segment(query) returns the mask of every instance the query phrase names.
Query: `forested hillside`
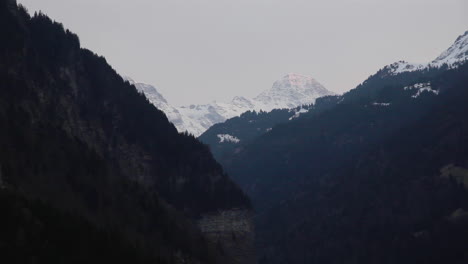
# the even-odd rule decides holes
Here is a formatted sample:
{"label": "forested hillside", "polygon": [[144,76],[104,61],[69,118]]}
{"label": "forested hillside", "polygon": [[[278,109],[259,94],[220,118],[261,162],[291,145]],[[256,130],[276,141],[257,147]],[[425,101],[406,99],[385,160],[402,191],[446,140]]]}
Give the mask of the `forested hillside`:
{"label": "forested hillside", "polygon": [[228,162],[233,154],[241,150],[246,146],[262,135],[271,131],[274,127],[306,116],[315,115],[332,107],[341,99],[341,96],[325,96],[317,99],[315,103],[310,105],[305,105],[290,109],[275,109],[269,112],[265,111],[255,112],[257,111],[248,111],[237,117],[229,119],[222,123],[215,124],[199,137],[199,140],[209,145],[214,156],[219,162],[223,163]]}
{"label": "forested hillside", "polygon": [[311,112],[277,127],[258,137],[238,151],[220,159],[229,172],[251,197],[257,212],[257,237],[262,263],[465,263],[468,258],[464,247],[468,225],[466,214],[468,198],[465,185],[468,157],[467,134],[468,63],[452,70],[445,66],[395,74],[388,68],[383,69],[346,94],[331,108],[318,114]]}
{"label": "forested hillside", "polygon": [[[15,221],[17,234],[1,235],[0,251],[7,252],[13,242],[4,238],[17,239],[16,254],[40,263],[63,262],[77,262],[82,254],[64,254],[64,250],[79,250],[76,243],[91,242],[96,238],[111,247],[120,242],[105,238],[108,232],[122,238],[122,244],[113,249],[100,252],[102,258],[107,257],[120,258],[120,253],[112,253],[130,243],[129,254],[141,254],[164,263],[204,263],[229,262],[228,256],[223,256],[223,241],[209,241],[195,223],[204,215],[235,208],[249,210],[249,200],[237,186],[232,182],[213,158],[208,148],[189,135],[179,134],[163,113],[150,104],[133,86],[123,80],[107,63],[105,59],[81,47],[78,37],[42,13],[31,15],[13,0],[0,0],[0,9],[0,81],[0,174],[3,198],[10,200],[1,204],[11,208],[2,208],[6,214],[1,217]],[[64,234],[41,234],[51,230],[50,222],[63,229]],[[80,233],[79,242],[63,244],[59,242],[65,235],[72,241]],[[38,202],[45,206],[28,205]],[[49,256],[44,258],[36,254],[44,254]],[[50,239],[50,246],[43,244]],[[122,256],[128,253],[123,249]]]}

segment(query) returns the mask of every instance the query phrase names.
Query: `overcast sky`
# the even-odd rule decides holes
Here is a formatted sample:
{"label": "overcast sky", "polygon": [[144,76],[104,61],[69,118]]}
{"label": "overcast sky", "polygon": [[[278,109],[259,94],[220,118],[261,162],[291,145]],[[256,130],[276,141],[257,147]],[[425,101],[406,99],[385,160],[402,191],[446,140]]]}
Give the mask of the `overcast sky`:
{"label": "overcast sky", "polygon": [[289,72],[299,73],[312,76],[329,89],[339,93],[353,88],[383,66],[402,59],[413,62],[427,62],[433,59],[454,42],[457,36],[468,30],[468,0],[248,0],[17,0],[27,7],[30,12],[41,10],[79,35],[82,45],[105,57],[110,64],[120,73],[131,77],[138,81],[155,84],[170,103],[177,105],[209,102],[213,100],[226,101],[237,95],[252,97],[271,86],[273,82]]}

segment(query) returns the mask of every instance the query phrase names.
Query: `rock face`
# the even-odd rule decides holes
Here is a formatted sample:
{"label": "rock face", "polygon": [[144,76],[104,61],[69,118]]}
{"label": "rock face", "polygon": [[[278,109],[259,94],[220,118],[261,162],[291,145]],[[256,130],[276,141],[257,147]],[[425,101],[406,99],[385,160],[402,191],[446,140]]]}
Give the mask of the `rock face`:
{"label": "rock face", "polygon": [[206,236],[210,240],[215,244],[225,257],[222,263],[243,264],[252,264],[256,263],[256,259],[254,245],[254,227],[252,219],[252,212],[244,209],[234,209],[230,210],[224,210],[216,213],[205,215],[197,222],[200,229]]}

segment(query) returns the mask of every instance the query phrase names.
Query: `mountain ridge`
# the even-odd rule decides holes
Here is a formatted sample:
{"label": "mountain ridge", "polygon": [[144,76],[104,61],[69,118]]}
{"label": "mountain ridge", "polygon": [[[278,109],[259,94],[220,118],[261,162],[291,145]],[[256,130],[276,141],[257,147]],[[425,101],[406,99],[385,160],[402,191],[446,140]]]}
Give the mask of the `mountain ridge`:
{"label": "mountain ridge", "polygon": [[465,33],[457,37],[454,43],[447,49],[440,54],[440,55],[430,62],[422,64],[415,63],[411,63],[403,60],[391,64],[384,67],[389,73],[394,74],[419,70],[423,70],[431,68],[435,68],[446,67],[451,68],[456,67],[461,64],[468,60],[468,30]]}
{"label": "mountain ridge", "polygon": [[[264,111],[268,112],[274,109],[294,108],[303,105],[313,104],[317,98],[335,94],[311,77],[295,73],[289,73],[280,79],[274,82],[271,88],[262,92],[258,95],[251,99],[241,96],[236,96],[229,102],[214,102],[206,104],[175,107],[171,105],[164,99],[160,102],[156,100],[161,95],[154,86],[141,83],[135,83],[138,90],[146,94],[151,102],[165,112],[169,119],[177,128],[180,133],[186,131],[195,136],[199,136],[209,128],[215,124],[223,122],[228,119],[233,117],[238,116],[247,111]],[[127,77],[128,80],[134,81]]]}
{"label": "mountain ridge", "polygon": [[[104,58],[81,46],[77,36],[41,12],[31,16],[24,7],[12,1],[0,0],[0,36],[7,36],[0,43],[0,127],[5,128],[0,131],[0,203],[13,205],[2,217],[2,223],[11,223],[1,230],[12,228],[8,236],[0,235],[0,252],[14,252],[29,262],[44,263],[83,263],[84,258],[96,264],[97,259],[128,254],[124,252],[116,254],[109,250],[98,252],[96,237],[103,241],[102,247],[113,246],[115,251],[125,247],[134,263],[143,263],[146,255],[155,263],[235,263],[240,260],[251,264],[254,257],[251,245],[253,230],[249,214],[251,208],[249,200],[213,158],[208,148],[192,136],[178,133],[165,114],[155,106],[130,83],[123,80]],[[68,236],[68,240],[78,239],[78,243],[91,243],[87,246],[77,247],[61,238]],[[60,229],[46,226],[44,222],[58,224]],[[72,250],[77,254],[66,254]]]}
{"label": "mountain ridge", "polygon": [[[233,130],[246,124],[230,126],[240,120],[232,119],[213,127],[205,141],[214,150],[224,146],[224,153],[215,154],[233,178],[250,196],[256,209],[257,232],[260,263],[423,263],[466,263],[468,256],[458,244],[466,244],[464,235],[468,232],[467,218],[452,221],[459,212],[465,212],[468,199],[466,185],[460,184],[467,174],[449,172],[454,166],[462,172],[466,171],[468,159],[466,113],[468,65],[462,54],[452,65],[408,70],[391,74],[387,66],[372,75],[355,88],[340,96],[332,96],[331,105],[324,111],[318,112],[313,109],[297,118],[275,126],[271,130],[263,131],[245,144],[230,142],[219,142],[215,137],[218,132],[238,137],[243,133]],[[454,45],[461,44],[462,36]],[[272,115],[261,118],[266,121]]]}

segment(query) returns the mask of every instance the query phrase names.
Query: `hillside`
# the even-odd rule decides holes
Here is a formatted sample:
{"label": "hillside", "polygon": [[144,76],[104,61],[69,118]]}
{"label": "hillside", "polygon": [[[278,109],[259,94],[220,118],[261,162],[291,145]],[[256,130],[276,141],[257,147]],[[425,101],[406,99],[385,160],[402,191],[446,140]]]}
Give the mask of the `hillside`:
{"label": "hillside", "polygon": [[468,68],[465,56],[437,67],[424,67],[418,70],[395,72],[393,67],[385,67],[336,101],[334,106],[322,112],[309,111],[298,118],[276,126],[272,130],[257,137],[236,151],[220,159],[227,170],[250,196],[257,211],[258,247],[263,263],[465,263],[468,258],[462,245],[466,244],[467,224],[465,214],[468,196],[464,184],[468,157],[466,132]]}
{"label": "hillside", "polygon": [[[31,16],[13,0],[0,0],[0,33],[3,37],[0,43],[0,116],[0,175],[2,192],[14,193],[8,199],[17,200],[20,205],[9,212],[30,211],[32,220],[37,219],[39,226],[26,224],[18,229],[28,232],[41,232],[51,227],[40,228],[40,223],[51,221],[61,226],[73,226],[73,220],[83,231],[83,241],[92,240],[94,233],[113,233],[138,249],[135,251],[164,263],[233,263],[254,256],[249,250],[253,233],[249,220],[250,202],[240,189],[232,182],[213,158],[208,148],[191,136],[179,133],[162,112],[156,108],[130,84],[122,79],[107,63],[105,59],[81,47],[78,37],[42,13]],[[207,217],[224,219],[222,213],[243,211],[246,229],[234,229],[233,222],[219,222],[227,235],[215,237],[201,229]],[[46,260],[74,262],[79,255],[59,256],[53,246],[44,250],[43,254],[52,254]],[[36,258],[31,248],[41,246],[39,240],[20,248],[18,254]],[[28,204],[37,202],[46,204],[42,210]],[[1,251],[7,250],[6,245],[14,241],[2,241],[0,245]],[[240,237],[236,242],[231,241],[232,232]],[[244,254],[230,255],[237,250],[243,250]],[[70,230],[70,240],[77,234]],[[56,213],[59,219],[50,219]],[[215,224],[213,228],[221,228]]]}
{"label": "hillside", "polygon": [[338,101],[341,100],[341,96],[326,96],[318,98],[313,105],[304,105],[294,108],[274,109],[269,112],[262,111],[258,112],[254,111],[249,111],[244,113],[238,117],[231,118],[222,123],[216,124],[211,127],[198,138],[204,143],[209,145],[214,156],[219,162],[223,163],[231,158],[233,154],[241,150],[259,137],[269,132],[279,125],[299,119],[307,115],[315,115],[331,107],[335,106]]}

